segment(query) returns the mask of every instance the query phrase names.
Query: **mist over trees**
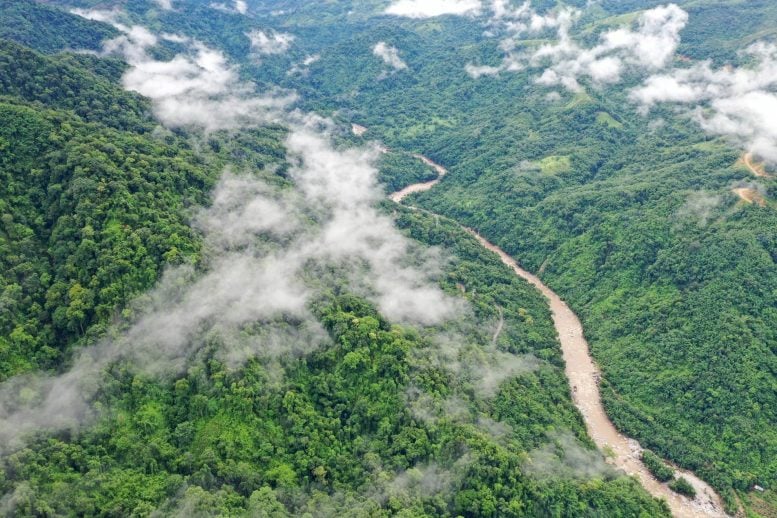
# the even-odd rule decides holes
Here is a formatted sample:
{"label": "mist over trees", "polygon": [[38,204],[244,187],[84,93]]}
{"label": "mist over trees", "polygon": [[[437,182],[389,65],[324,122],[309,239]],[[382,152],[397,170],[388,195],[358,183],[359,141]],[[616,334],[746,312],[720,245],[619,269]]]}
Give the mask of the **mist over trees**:
{"label": "mist over trees", "polygon": [[[0,492],[2,515],[273,516],[669,516],[667,505],[649,497],[636,481],[612,469],[588,437],[572,396],[546,301],[457,225],[473,227],[544,279],[578,314],[603,375],[600,386],[608,414],[617,427],[651,449],[642,459],[658,479],[692,499],[694,488],[663,461],[692,470],[719,490],[732,512],[741,503],[753,517],[775,512],[776,445],[777,246],[772,122],[758,108],[774,101],[774,48],[768,40],[777,12],[768,2],[565,2],[307,2],[296,0],[210,3],[175,0],[74,1],[67,5],[12,0],[0,6]],[[416,155],[421,152],[450,171],[432,191],[408,198],[415,211],[383,200],[387,193],[437,177]]]}

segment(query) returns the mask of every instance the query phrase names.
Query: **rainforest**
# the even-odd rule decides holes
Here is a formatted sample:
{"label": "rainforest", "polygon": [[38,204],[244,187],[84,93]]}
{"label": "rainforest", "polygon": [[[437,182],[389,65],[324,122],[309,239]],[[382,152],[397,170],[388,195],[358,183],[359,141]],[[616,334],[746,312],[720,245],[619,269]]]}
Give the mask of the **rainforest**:
{"label": "rainforest", "polygon": [[4,0],[0,5],[0,516],[275,517],[776,517],[777,496],[777,6],[769,0],[222,0]]}

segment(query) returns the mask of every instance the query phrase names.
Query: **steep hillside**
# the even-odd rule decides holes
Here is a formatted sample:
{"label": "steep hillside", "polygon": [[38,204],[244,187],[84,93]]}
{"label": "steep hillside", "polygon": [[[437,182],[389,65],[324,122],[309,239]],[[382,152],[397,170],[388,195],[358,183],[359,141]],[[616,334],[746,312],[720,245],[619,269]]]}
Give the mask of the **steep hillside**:
{"label": "steep hillside", "polygon": [[101,50],[103,40],[117,36],[120,32],[110,26],[87,20],[71,14],[64,10],[25,0],[4,0],[0,7],[0,17],[3,21],[0,31],[0,38],[17,42],[41,52],[52,53],[67,49],[97,51]]}
{"label": "steep hillside", "polygon": [[[332,18],[328,25],[307,5],[291,2],[287,16],[268,16],[265,23],[299,38],[284,63],[267,62],[280,81],[304,91],[309,106],[368,128],[364,138],[380,140],[390,147],[423,153],[451,170],[440,186],[412,201],[475,228],[515,256],[521,264],[537,272],[578,311],[604,374],[608,410],[621,428],[672,461],[695,470],[718,487],[750,492],[755,485],[771,487],[777,474],[777,402],[775,398],[775,259],[775,184],[772,176],[756,178],[739,160],[750,143],[704,131],[698,120],[715,115],[712,100],[690,105],[655,104],[646,117],[629,91],[640,86],[648,72],[626,66],[616,84],[596,84],[589,75],[580,77],[580,90],[537,83],[545,65],[527,65],[497,72],[502,62],[500,25],[478,18],[450,16],[419,18],[380,16],[381,6],[351,7],[360,14],[344,16],[343,5],[326,11]],[[769,66],[771,58],[742,52],[755,42],[770,45],[776,11],[771,2],[688,2],[677,2],[688,15],[676,52],[663,68],[670,71],[689,69],[708,59],[718,75]],[[637,32],[640,13],[662,2],[601,2],[585,10],[570,30],[581,50],[594,47],[601,33],[625,27]],[[552,43],[559,37],[552,27],[541,34],[516,38],[514,57]],[[379,40],[394,48],[407,67],[394,70],[373,51]],[[279,77],[306,54],[319,56],[301,76]],[[493,68],[475,79],[465,71],[468,64]],[[554,15],[550,3],[531,2],[540,15]],[[748,203],[737,196],[744,189],[757,194],[759,203]],[[486,29],[497,35],[483,38]],[[760,77],[769,82],[765,67]]]}
{"label": "steep hillside", "polygon": [[[184,42],[169,40],[135,62],[67,54],[42,55],[17,43],[0,42],[0,198],[2,267],[0,317],[0,513],[15,516],[80,515],[289,516],[511,516],[542,515],[669,516],[666,504],[650,497],[635,480],[610,468],[594,447],[573,404],[547,302],[454,223],[386,203],[375,209],[382,195],[371,183],[362,194],[363,179],[336,185],[344,198],[316,199],[327,174],[366,157],[381,164],[380,177],[396,187],[431,176],[408,152],[375,153],[354,149],[351,137],[334,131],[332,148],[316,148],[324,140],[272,121],[206,132],[184,125],[162,128],[155,100],[124,91],[120,82],[129,69],[150,63],[161,69]],[[428,323],[390,321],[372,300],[381,289],[396,299],[419,294],[457,310],[456,318]],[[197,46],[200,70],[217,70],[228,102],[244,102],[249,90],[216,57]],[[344,222],[326,217],[332,210],[383,229],[387,235],[343,235],[333,245],[322,239]],[[284,278],[300,256],[300,276],[316,293],[299,306]],[[19,14],[26,20],[55,9],[33,5]],[[139,20],[150,4],[127,2],[124,7]],[[46,52],[67,46],[55,38],[35,45]],[[181,67],[167,80],[191,80],[192,68]],[[307,180],[299,170],[312,160],[319,176]],[[265,315],[261,308],[276,303],[285,309]],[[391,258],[390,265],[369,249],[375,248]],[[413,305],[431,316],[444,311]],[[407,312],[388,304],[384,311]]]}
{"label": "steep hillside", "polygon": [[[477,379],[459,379],[437,363],[438,344],[416,331],[391,325],[364,301],[349,295],[320,300],[314,310],[331,337],[331,343],[305,358],[274,361],[258,357],[235,372],[216,359],[219,343],[213,343],[202,359],[180,378],[162,383],[118,366],[107,375],[111,381],[96,403],[115,410],[113,415],[76,437],[41,438],[7,461],[6,483],[21,514],[69,513],[102,514],[195,513],[226,516],[249,515],[390,516],[409,513],[415,516],[519,516],[543,514],[549,509],[564,517],[586,512],[618,516],[669,516],[663,505],[646,497],[635,481],[611,471],[590,447],[569,396],[545,302],[461,230],[415,213],[404,213],[399,224],[424,242],[443,245],[458,255],[447,270],[444,285],[453,292],[463,288],[476,311],[476,322],[493,322],[499,307],[506,321],[500,342],[515,352],[532,353],[548,363],[501,385],[495,395],[485,400],[478,396]],[[470,327],[473,361],[491,339],[490,329],[483,333]]]}
{"label": "steep hillside", "polygon": [[[0,42],[0,109],[4,122],[0,131],[0,158],[2,221],[2,315],[0,319],[0,378],[36,367],[56,368],[71,344],[88,336],[96,337],[128,300],[154,285],[164,265],[198,260],[199,241],[187,223],[185,208],[204,201],[224,162],[214,153],[210,160],[193,151],[185,138],[151,134],[153,124],[146,102],[84,68],[67,56],[45,57],[17,45]],[[278,160],[279,134],[268,130],[262,159],[267,163]]]}

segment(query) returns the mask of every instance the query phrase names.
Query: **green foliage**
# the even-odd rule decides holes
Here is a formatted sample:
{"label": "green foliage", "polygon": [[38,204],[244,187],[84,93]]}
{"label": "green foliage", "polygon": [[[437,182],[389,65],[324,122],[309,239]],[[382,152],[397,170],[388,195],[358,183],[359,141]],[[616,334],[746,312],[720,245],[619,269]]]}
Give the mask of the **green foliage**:
{"label": "green foliage", "polygon": [[[91,515],[146,516],[153,514],[285,516],[309,513],[434,516],[517,516],[547,512],[570,516],[582,511],[617,516],[669,516],[665,505],[650,498],[629,478],[537,480],[521,471],[529,451],[546,443],[550,432],[569,429],[588,449],[592,446],[571,400],[546,302],[453,223],[402,209],[399,224],[418,240],[445,247],[455,254],[441,280],[444,290],[464,296],[474,308],[471,317],[434,332],[464,333],[473,354],[491,344],[517,354],[532,354],[544,362],[540,369],[503,382],[492,399],[479,398],[471,381],[453,375],[433,360],[437,346],[426,333],[391,326],[368,303],[349,295],[325,297],[311,308],[331,337],[329,344],[305,358],[253,359],[236,371],[217,361],[218,339],[182,374],[163,379],[149,378],[120,363],[103,372],[104,388],[93,403],[99,421],[79,432],[33,438],[27,447],[1,460],[0,492],[7,495],[8,512],[24,515]],[[151,287],[166,263],[199,262],[200,242],[184,219],[190,207],[205,203],[212,183],[224,165],[275,170],[277,183],[285,173],[280,129],[271,128],[207,137],[195,154],[184,135],[147,131],[144,100],[122,93],[114,84],[121,71],[112,62],[69,56],[45,57],[6,43],[0,133],[2,292],[0,363],[2,377],[41,367],[59,367],[71,346],[98,338],[131,297]],[[383,178],[402,183],[431,177],[429,169],[410,156],[392,152],[382,160]],[[425,417],[410,401],[420,391],[432,409],[458,405],[457,413]],[[60,73],[71,87],[56,92],[46,86]],[[504,320],[504,331],[493,339],[491,326],[497,317]],[[101,110],[124,102],[123,108]]]}
{"label": "green foliage", "polygon": [[[390,326],[368,304],[350,295],[317,304],[316,312],[331,336],[331,343],[304,359],[285,358],[281,363],[257,358],[233,372],[212,357],[192,366],[181,379],[166,381],[153,380],[116,367],[100,404],[116,410],[93,427],[74,437],[41,439],[5,460],[5,490],[24,491],[29,503],[52,514],[134,514],[145,517],[154,509],[211,515],[296,516],[328,510],[336,516],[348,512],[388,517],[402,510],[416,516],[515,516],[541,514],[550,508],[563,517],[587,511],[615,516],[669,516],[664,504],[648,498],[633,479],[623,478],[582,481],[559,479],[537,481],[521,472],[527,449],[546,440],[545,433],[560,425],[583,433],[558,366],[538,375],[552,395],[539,390],[522,391],[528,408],[540,407],[549,396],[565,413],[553,413],[549,423],[530,412],[510,420],[521,433],[497,440],[475,422],[442,415],[433,422],[416,416],[405,403],[409,388],[425,386],[431,397],[443,399],[458,388],[435,367],[415,365],[414,358],[431,344],[415,331]],[[487,402],[466,399],[468,413],[485,416],[494,412]],[[474,251],[479,247],[462,236],[450,236]],[[438,377],[434,390],[425,380]],[[492,258],[490,267],[499,270],[498,260]],[[532,303],[541,304],[540,295],[534,294]],[[517,282],[506,274],[505,282]]]}
{"label": "green foliage", "polygon": [[[23,99],[28,102],[73,112],[85,121],[101,123],[117,129],[137,131],[146,131],[153,128],[149,103],[138,95],[124,91],[115,81],[124,69],[113,60],[96,60],[85,57],[65,56],[48,57],[16,44],[0,40],[0,95]],[[99,76],[91,71],[97,69]]]}
{"label": "green foliage", "polygon": [[423,164],[420,160],[406,153],[396,152],[392,151],[381,155],[378,164],[380,169],[379,180],[384,186],[387,192],[395,192],[406,186],[411,184],[430,181],[437,177],[437,173],[430,167]]}
{"label": "green foliage", "polygon": [[680,494],[693,498],[696,496],[696,490],[684,477],[680,477],[675,480],[669,484],[670,489]]}
{"label": "green foliage", "polygon": [[[708,137],[683,115],[657,106],[648,119],[638,114],[627,94],[641,78],[629,76],[613,88],[585,84],[583,93],[560,92],[560,99],[548,98],[548,88],[537,85],[530,70],[472,80],[464,71],[465,63],[497,64],[501,54],[495,41],[482,38],[482,27],[466,18],[446,17],[423,20],[344,17],[348,2],[327,8],[318,16],[298,5],[291,15],[272,19],[304,34],[305,51],[322,55],[305,77],[285,77],[285,67],[269,64],[260,73],[301,91],[308,107],[370,127],[369,137],[396,149],[419,151],[450,169],[450,174],[432,191],[418,195],[410,202],[474,228],[518,259],[528,269],[542,272],[543,279],[577,311],[604,376],[602,391],[608,413],[619,428],[674,463],[693,470],[727,495],[733,488],[748,492],[754,483],[767,484],[777,476],[777,393],[775,389],[777,308],[775,180],[758,180],[767,193],[767,207],[743,204],[730,192],[733,184],[754,178],[736,163],[740,152],[725,141]],[[759,37],[774,33],[774,2],[680,1],[692,14],[679,53],[689,57],[742,64],[737,52]],[[600,29],[634,19],[634,11],[662,3],[660,1],[605,2],[587,11],[577,38],[594,38]],[[378,80],[382,65],[369,50],[377,40],[396,42],[409,69]]]}
{"label": "green foliage", "polygon": [[213,134],[207,154],[193,152],[185,137],[148,133],[147,101],[126,92],[110,81],[112,63],[98,65],[102,78],[85,69],[82,63],[100,63],[63,56],[45,57],[11,43],[0,42],[0,83],[4,96],[0,106],[0,248],[0,379],[36,367],[55,368],[73,343],[96,338],[128,300],[151,287],[166,264],[198,261],[199,240],[187,223],[186,207],[206,203],[209,190],[227,160],[238,165],[263,168],[282,159],[281,134],[275,129],[258,130],[232,140]]}
{"label": "green foliage", "polygon": [[[149,516],[155,509],[164,514],[279,517],[321,513],[384,516],[525,516],[552,512],[563,517],[586,513],[614,516],[670,516],[664,504],[649,498],[632,478],[605,476],[591,480],[559,478],[536,479],[522,471],[529,451],[548,442],[548,434],[559,429],[570,430],[589,448],[582,421],[571,402],[547,305],[540,294],[520,280],[453,222],[400,208],[399,225],[412,236],[428,244],[443,246],[453,255],[441,279],[444,290],[468,298],[474,314],[450,325],[477,349],[492,344],[491,326],[500,308],[505,322],[498,346],[516,353],[531,353],[547,362],[540,369],[503,382],[494,399],[477,398],[469,381],[457,378],[433,360],[436,348],[431,335],[390,325],[366,301],[347,295],[324,297],[312,309],[332,340],[305,358],[255,358],[235,371],[217,361],[218,340],[184,373],[169,379],[149,378],[117,364],[104,374],[105,386],[94,407],[111,409],[96,424],[76,434],[40,438],[3,461],[0,490],[14,495],[15,512],[23,514],[126,515]],[[420,390],[436,406],[456,401],[457,413],[426,416],[408,402]],[[79,326],[86,287],[74,284],[68,293],[71,315]],[[499,433],[483,423],[503,421]]]}
{"label": "green foliage", "polygon": [[199,159],[190,154],[172,153],[166,145],[132,134],[117,132],[106,127],[85,124],[67,113],[5,103],[0,105],[4,125],[0,129],[0,138],[15,144],[0,160],[3,229],[0,233],[0,246],[9,251],[2,256],[3,313],[0,317],[2,334],[10,337],[10,346],[0,358],[0,376],[4,377],[28,365],[54,366],[69,344],[84,336],[90,325],[108,322],[118,307],[154,283],[167,256],[176,261],[196,258],[198,243],[180,213],[184,206],[202,198],[202,190],[212,183]]}
{"label": "green foliage", "polygon": [[641,457],[642,461],[655,478],[661,482],[666,482],[674,478],[674,470],[663,462],[659,457],[649,450],[643,450]]}
{"label": "green foliage", "polygon": [[[741,206],[729,192],[732,183],[747,177],[729,146],[706,137],[672,111],[657,109],[664,126],[651,126],[636,115],[622,91],[592,89],[552,102],[526,72],[472,81],[463,70],[464,62],[495,63],[498,42],[482,38],[482,28],[465,19],[400,20],[349,14],[352,2],[284,2],[254,2],[258,19],[214,11],[203,2],[180,3],[175,11],[161,12],[151,1],[126,2],[128,13],[157,29],[194,36],[238,58],[258,83],[291,86],[303,95],[302,107],[358,121],[394,150],[419,150],[452,170],[439,187],[413,201],[476,228],[542,276],[580,315],[604,375],[601,393],[616,425],[673,461],[693,469],[721,489],[750,490],[754,483],[774,480],[777,469],[775,363],[777,288],[774,207]],[[529,453],[559,430],[569,430],[584,446],[592,447],[571,401],[546,302],[449,220],[389,206],[410,236],[454,253],[440,281],[446,290],[469,300],[472,319],[438,331],[463,332],[474,349],[489,345],[494,321],[504,317],[505,330],[494,339],[500,349],[539,357],[541,368],[502,383],[493,399],[478,398],[472,384],[423,359],[434,353],[433,341],[422,332],[391,326],[365,302],[350,296],[331,296],[312,307],[332,341],[306,358],[254,359],[237,371],[225,367],[210,350],[174,379],[149,379],[120,364],[105,374],[106,386],[95,406],[109,409],[92,429],[39,439],[3,461],[0,492],[11,495],[18,515],[149,515],[156,509],[163,514],[279,516],[325,513],[382,516],[669,516],[665,505],[649,499],[632,478],[536,479],[522,471]],[[0,44],[0,298],[0,378],[39,367],[59,367],[72,345],[97,338],[130,298],[152,286],[165,264],[199,261],[200,242],[185,221],[189,207],[206,203],[208,190],[224,165],[257,169],[274,163],[283,177],[282,130],[275,128],[208,137],[195,154],[185,133],[153,133],[147,102],[117,86],[123,65],[91,56],[42,56],[9,42]],[[774,10],[762,0],[740,6],[696,0],[681,51],[690,57],[733,61],[747,34],[772,30]],[[49,53],[67,47],[94,48],[114,31],[38,4],[13,0],[0,6],[3,36]],[[298,35],[290,55],[253,59],[245,32],[271,26]],[[401,151],[381,157],[381,178],[388,190],[430,177],[430,171]],[[400,42],[409,70],[377,79],[383,68],[370,50],[377,39]],[[594,36],[601,19],[662,2],[605,0],[588,22]],[[421,390],[439,409],[456,400],[457,411],[429,417],[413,411],[408,398]],[[291,63],[320,52],[308,75],[287,75]],[[754,511],[767,516],[773,495],[747,501]],[[431,478],[445,481],[424,492],[412,490]],[[777,190],[772,180],[765,186],[771,199]],[[386,4],[361,2],[374,12]]]}
{"label": "green foliage", "polygon": [[4,0],[0,5],[0,38],[14,41],[42,52],[51,53],[67,49],[100,51],[102,40],[118,36],[119,32],[109,25],[88,20],[59,9],[53,8],[33,1],[23,0]]}

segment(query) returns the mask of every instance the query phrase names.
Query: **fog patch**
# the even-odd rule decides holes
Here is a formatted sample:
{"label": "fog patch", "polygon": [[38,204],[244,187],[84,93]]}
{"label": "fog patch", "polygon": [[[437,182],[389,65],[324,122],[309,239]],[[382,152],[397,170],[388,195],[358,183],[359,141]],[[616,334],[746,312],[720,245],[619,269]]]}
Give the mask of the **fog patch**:
{"label": "fog patch", "polygon": [[474,422],[472,413],[469,402],[463,398],[457,395],[453,395],[443,398],[434,397],[415,386],[411,385],[405,390],[405,402],[412,415],[419,421],[429,424],[436,424],[442,420],[449,422],[464,424]]}
{"label": "fog patch", "polygon": [[299,228],[301,222],[295,217],[288,216],[296,210],[295,205],[298,201],[292,193],[281,192],[253,177],[225,172],[213,192],[211,206],[195,215],[194,226],[202,231],[207,243],[213,248],[226,250],[244,247],[256,241],[257,235],[270,234],[277,238],[287,236]]}
{"label": "fog patch", "polygon": [[[114,25],[118,23],[118,19],[122,16],[122,12],[117,9],[110,10],[98,9],[88,9],[76,8],[70,10],[71,13],[89,20],[107,23]],[[128,31],[122,29],[123,33]]]}
{"label": "fog patch", "polygon": [[647,126],[648,130],[651,134],[655,134],[666,126],[666,121],[662,118],[658,118],[650,121]]}
{"label": "fog patch", "polygon": [[237,128],[279,121],[278,111],[296,100],[293,94],[255,96],[252,85],[240,82],[237,71],[229,66],[224,55],[201,44],[194,43],[188,55],[178,55],[173,60],[165,62],[153,60],[144,54],[136,55],[124,52],[131,67],[124,75],[123,82],[126,89],[135,91],[152,99],[156,115],[167,127],[196,127],[208,131]]}
{"label": "fog patch", "polygon": [[[587,49],[570,36],[571,29],[582,14],[581,10],[566,7],[543,15],[534,10],[528,1],[517,7],[512,7],[507,0],[494,0],[491,5],[492,14],[489,24],[496,29],[509,35],[500,42],[500,48],[504,54],[502,64],[497,67],[485,67],[468,64],[466,68],[469,74],[475,78],[485,75],[495,75],[502,71],[511,72],[530,69],[541,71],[534,82],[550,87],[559,86],[574,92],[582,91],[579,78],[588,78],[596,87],[620,82],[623,74],[629,70],[653,72],[664,68],[673,58],[680,41],[680,33],[687,23],[688,14],[673,3],[642,12],[635,27],[624,27],[606,31],[600,35],[598,44]],[[557,42],[545,44],[534,50],[520,50],[517,43],[527,34],[536,36],[549,31],[555,32]]]}
{"label": "fog patch", "polygon": [[209,4],[209,7],[221,11],[229,13],[246,15],[247,9],[247,2],[244,0],[235,0],[231,6],[225,3],[216,3],[216,2]]}
{"label": "fog patch", "polygon": [[531,354],[517,355],[500,349],[489,340],[485,345],[479,345],[459,333],[442,333],[435,336],[430,347],[426,350],[418,353],[428,356],[424,361],[433,366],[443,369],[471,386],[476,396],[482,399],[490,399],[494,397],[503,383],[518,376],[532,372],[541,367],[542,362]]}
{"label": "fog patch", "polygon": [[[375,209],[375,204],[383,198],[383,193],[377,181],[377,170],[373,164],[378,157],[378,151],[372,148],[337,150],[320,134],[308,128],[299,128],[290,134],[286,144],[291,155],[297,157],[297,165],[291,168],[290,173],[305,198],[308,207],[313,207],[325,214],[326,220],[317,234],[303,243],[300,252],[338,264],[347,265],[354,275],[351,280],[352,286],[376,303],[381,312],[388,318],[395,321],[426,325],[439,323],[459,313],[463,307],[463,302],[444,295],[437,285],[429,282],[442,274],[439,252],[434,249],[421,250],[396,230],[392,219]],[[360,266],[368,267],[368,277],[359,274]],[[413,266],[411,258],[414,254],[419,265]]]}
{"label": "fog patch", "polygon": [[167,127],[194,127],[207,132],[251,126],[280,121],[282,109],[295,101],[295,96],[288,92],[273,91],[261,96],[256,94],[254,85],[240,80],[238,70],[229,64],[222,52],[212,49],[197,41],[179,35],[163,35],[164,39],[188,44],[187,52],[176,55],[171,61],[157,61],[148,54],[148,50],[158,43],[159,38],[142,26],[128,26],[119,22],[120,15],[119,11],[93,11],[73,10],[78,15],[110,23],[124,34],[104,43],[104,54],[121,54],[130,66],[122,79],[123,86],[128,90],[135,91],[151,99],[156,117]]}
{"label": "fog patch", "polygon": [[237,369],[243,365],[249,360],[259,356],[274,362],[275,368],[270,369],[270,376],[276,373],[280,373],[284,370],[277,362],[279,358],[296,357],[303,357],[328,344],[330,339],[326,331],[318,321],[309,318],[298,322],[285,322],[256,323],[244,329],[227,328],[219,331],[214,338],[218,348],[216,356],[231,369]]}
{"label": "fog patch", "polygon": [[539,479],[577,479],[612,478],[618,475],[614,468],[608,464],[598,451],[585,448],[579,440],[569,432],[560,432],[548,435],[551,442],[528,453],[529,460],[522,466],[525,472]]}
{"label": "fog patch", "polygon": [[0,516],[21,516],[21,512],[20,508],[25,508],[35,500],[35,492],[28,482],[21,482],[15,487],[13,491],[3,495],[0,499]]}
{"label": "fog patch", "polygon": [[420,498],[424,499],[440,495],[447,495],[453,492],[463,480],[467,470],[474,460],[470,454],[464,454],[449,467],[444,467],[434,463],[418,465],[398,474],[384,486],[384,496],[390,498]]}
{"label": "fog patch", "polygon": [[477,79],[484,76],[494,76],[498,75],[501,70],[501,67],[488,66],[486,65],[480,66],[476,66],[472,64],[468,64],[465,66],[465,70],[468,75],[474,79]]}
{"label": "fog patch", "polygon": [[394,227],[392,219],[375,208],[384,195],[377,182],[374,149],[335,149],[321,119],[289,116],[291,130],[286,142],[295,189],[277,190],[259,176],[224,174],[214,191],[212,205],[195,216],[195,226],[203,233],[204,251],[203,272],[186,265],[167,270],[156,287],[130,305],[137,315],[124,331],[114,330],[106,340],[78,352],[70,371],[58,376],[28,376],[12,379],[0,386],[0,441],[14,449],[25,434],[38,429],[74,428],[93,418],[91,402],[99,391],[102,373],[112,362],[125,361],[147,374],[163,377],[182,372],[202,349],[216,347],[216,355],[233,367],[254,356],[269,358],[305,354],[329,340],[308,308],[323,290],[333,289],[326,277],[315,273],[335,268],[347,273],[348,286],[372,300],[384,315],[397,322],[427,325],[438,324],[459,314],[464,302],[446,296],[434,282],[441,270],[439,253],[418,249]]}
{"label": "fog patch", "polygon": [[154,0],[154,1],[161,9],[166,10],[171,10],[173,9],[173,5],[172,0]]}
{"label": "fog patch", "polygon": [[764,159],[771,164],[777,164],[777,121],[772,115],[777,112],[777,94],[774,90],[777,86],[777,45],[769,43],[756,43],[744,51],[744,56],[754,62],[754,66],[735,68],[728,66],[714,70],[710,62],[702,62],[686,68],[677,68],[667,73],[654,75],[629,93],[631,100],[638,104],[642,113],[647,114],[653,106],[662,103],[670,103],[686,107],[694,120],[708,133],[729,137],[752,153]]}
{"label": "fog patch", "polygon": [[270,170],[256,174],[225,172],[212,194],[212,204],[193,215],[194,225],[203,236],[203,258],[201,266],[183,265],[166,270],[156,287],[129,304],[129,319],[110,329],[103,341],[77,350],[69,371],[59,375],[35,374],[13,378],[0,385],[0,450],[15,449],[32,430],[75,428],[95,418],[93,405],[107,367],[121,361],[142,373],[165,378],[182,372],[204,351],[210,351],[233,367],[252,357],[276,358],[306,354],[329,340],[310,310],[311,304],[345,283],[348,289],[371,300],[389,320],[412,325],[438,325],[463,313],[466,302],[445,295],[437,284],[445,259],[438,249],[423,248],[402,235],[377,205],[384,198],[375,164],[380,152],[375,148],[339,148],[332,142],[333,122],[316,116],[281,112],[282,102],[255,94],[250,85],[242,82],[222,54],[189,39],[193,54],[179,55],[167,63],[154,60],[145,53],[159,38],[145,29],[121,25],[118,12],[88,13],[111,20],[124,34],[105,47],[123,54],[131,65],[124,79],[125,86],[151,97],[161,122],[168,127],[191,125],[205,130],[251,127],[268,120],[285,122],[289,129],[285,144],[293,185],[282,189]]}
{"label": "fog patch", "polygon": [[411,18],[428,18],[446,15],[474,15],[479,13],[482,6],[479,0],[396,0],[385,10],[385,14]]}
{"label": "fog patch", "polygon": [[78,367],[60,376],[52,376],[29,374],[21,375],[7,380],[0,385],[0,455],[21,447],[20,437],[39,429],[77,429],[80,423],[89,421],[94,415],[89,401],[96,392],[98,377],[90,368],[95,364],[88,355],[78,362]]}
{"label": "fog patch", "polygon": [[295,63],[287,73],[288,76],[300,75],[301,76],[307,76],[310,70],[309,67],[320,60],[320,54],[307,55],[300,63]]}
{"label": "fog patch", "polygon": [[380,41],[372,49],[374,55],[382,60],[385,64],[389,66],[395,71],[399,71],[407,69],[407,64],[403,61],[399,55],[399,52],[397,48],[382,41]]}
{"label": "fog patch", "polygon": [[502,383],[519,376],[537,370],[541,365],[541,361],[532,355],[515,355],[504,351],[494,350],[486,353],[477,367],[481,371],[473,376],[476,389],[479,395],[484,398],[493,398],[497,393]]}
{"label": "fog patch", "polygon": [[676,211],[675,217],[681,221],[690,221],[694,222],[700,227],[706,227],[716,214],[723,201],[724,197],[707,192],[702,191],[691,193],[688,197],[683,205]]}
{"label": "fog patch", "polygon": [[510,438],[513,433],[512,427],[507,423],[500,421],[496,421],[488,417],[482,416],[478,418],[477,425],[479,428],[489,434],[493,438],[497,440],[502,440]]}
{"label": "fog patch", "polygon": [[295,35],[271,31],[254,30],[246,34],[250,41],[251,45],[251,51],[260,56],[265,55],[274,55],[283,54],[288,51],[295,39]]}
{"label": "fog patch", "polygon": [[150,514],[150,518],[203,518],[215,516],[211,510],[214,509],[219,496],[213,494],[198,486],[191,486],[184,484],[178,491],[174,497],[168,499],[157,509]]}

